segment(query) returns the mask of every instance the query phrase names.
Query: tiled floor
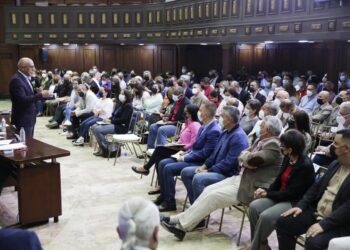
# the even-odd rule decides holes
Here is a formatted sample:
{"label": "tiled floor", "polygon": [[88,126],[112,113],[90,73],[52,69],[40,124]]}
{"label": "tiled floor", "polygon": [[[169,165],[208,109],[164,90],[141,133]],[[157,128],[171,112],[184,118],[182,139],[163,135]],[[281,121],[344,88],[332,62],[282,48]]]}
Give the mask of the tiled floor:
{"label": "tiled floor", "polygon": [[[137,159],[129,154],[119,159],[116,166],[113,166],[113,161],[92,156],[93,149],[89,146],[79,147],[73,147],[71,141],[60,135],[61,130],[50,130],[45,127],[49,117],[39,117],[36,123],[35,138],[56,146],[70,150],[71,156],[59,159],[61,166],[62,198],[63,212],[58,223],[53,223],[52,219],[48,224],[32,228],[38,235],[45,249],[65,250],[90,249],[120,249],[120,241],[115,230],[117,222],[117,214],[122,202],[132,196],[141,196],[150,199],[156,198],[147,195],[147,191],[151,189],[150,185],[151,175],[142,179],[131,171],[130,166],[142,164],[142,160]],[[188,233],[183,242],[179,242],[170,234],[161,228],[159,249],[189,249],[193,250],[218,249],[222,250],[229,249],[237,249],[236,245],[237,235],[241,219],[241,212],[226,209],[222,232],[218,232],[221,210],[216,211],[211,217],[209,228],[202,231]],[[6,188],[0,198],[0,220],[9,223],[15,222],[17,217],[17,198],[13,188]],[[185,188],[179,183],[177,188],[178,212],[182,206],[185,196]],[[246,220],[241,245],[249,242],[249,224]],[[0,110],[6,109],[10,107],[9,101],[0,101]],[[276,238],[273,233],[270,243],[275,250],[277,246]]]}

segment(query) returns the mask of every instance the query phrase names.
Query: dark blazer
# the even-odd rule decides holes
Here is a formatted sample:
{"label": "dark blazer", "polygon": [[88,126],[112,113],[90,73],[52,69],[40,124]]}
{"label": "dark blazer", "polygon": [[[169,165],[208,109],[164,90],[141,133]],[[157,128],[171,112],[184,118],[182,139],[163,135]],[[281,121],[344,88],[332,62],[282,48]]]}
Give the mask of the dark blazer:
{"label": "dark blazer", "polygon": [[11,122],[15,125],[18,130],[22,127],[31,127],[35,125],[36,121],[36,108],[35,104],[38,100],[42,99],[42,93],[34,94],[33,89],[29,85],[28,81],[25,78],[21,73],[17,72],[11,79],[9,85],[9,91],[12,104]]}
{"label": "dark blazer", "polygon": [[118,134],[124,134],[128,132],[130,121],[132,117],[133,113],[133,108],[131,103],[126,103],[126,104],[119,106],[117,106],[112,115],[111,119],[111,123],[115,125],[115,133]]}
{"label": "dark blazer", "polygon": [[237,123],[237,126],[230,131],[224,130],[218,139],[218,143],[215,149],[210,156],[206,160],[204,164],[208,167],[208,172],[212,172],[219,173],[227,177],[239,174],[240,168],[238,162],[238,158],[241,152],[249,147],[249,143],[248,138],[246,134],[241,127]]}
{"label": "dark blazer", "polygon": [[16,229],[0,229],[0,249],[13,250],[42,250],[41,244],[35,232],[30,231],[26,230]]}
{"label": "dark blazer", "polygon": [[187,87],[185,91],[185,96],[189,99],[193,96],[192,89],[189,87]]}
{"label": "dark blazer", "polygon": [[241,179],[240,184],[237,195],[237,199],[244,204],[249,204],[254,198],[254,191],[258,188],[268,188],[272,184],[279,172],[283,159],[278,138],[273,137],[265,143],[258,151],[253,152],[258,146],[260,140],[256,140],[252,147],[247,150],[242,152],[239,158],[241,160],[252,166],[257,167],[256,169],[244,169]]}
{"label": "dark blazer", "polygon": [[[346,226],[344,227],[350,228],[350,175],[348,175],[342,184],[334,199],[332,209],[332,214],[319,222],[324,231],[328,231],[337,228]],[[316,210],[318,203],[325,191],[331,178],[332,178],[341,165],[338,161],[333,161],[329,166],[327,171],[321,179],[313,185],[306,193],[296,206],[303,210],[308,209]]]}
{"label": "dark blazer", "polygon": [[201,126],[197,134],[196,140],[192,146],[191,150],[186,155],[184,159],[185,162],[204,162],[207,157],[212,153],[216,146],[221,130],[216,121],[215,119],[214,121],[209,124],[207,128],[203,131],[204,127],[205,126]]}
{"label": "dark blazer", "polygon": [[312,160],[305,155],[299,159],[293,167],[293,169],[291,172],[287,181],[286,189],[283,191],[281,191],[281,177],[284,171],[289,164],[289,158],[285,157],[282,163],[281,169],[278,175],[275,180],[267,190],[267,197],[277,202],[289,201],[293,203],[301,199],[301,198],[307,190],[314,182],[315,178],[315,174],[313,166]]}
{"label": "dark blazer", "polygon": [[242,89],[238,97],[238,99],[242,102],[245,107],[247,102],[250,98],[251,99],[250,93],[247,91],[243,89]]}
{"label": "dark blazer", "polygon": [[[190,101],[185,95],[181,101],[181,104],[179,110],[178,108],[178,112],[175,115],[175,122],[181,121],[179,122],[184,122],[184,109],[186,105],[190,104]],[[170,112],[169,117],[171,117],[173,115],[175,106],[176,104],[176,102],[175,102],[173,107],[171,111]]]}

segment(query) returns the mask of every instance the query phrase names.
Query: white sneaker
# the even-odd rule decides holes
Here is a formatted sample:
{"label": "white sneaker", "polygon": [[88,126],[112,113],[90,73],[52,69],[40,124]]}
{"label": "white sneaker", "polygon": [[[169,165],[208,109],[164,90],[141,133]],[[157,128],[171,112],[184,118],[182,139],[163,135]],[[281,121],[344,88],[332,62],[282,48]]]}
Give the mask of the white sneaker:
{"label": "white sneaker", "polygon": [[65,126],[71,126],[72,125],[71,121],[67,120],[62,124]]}

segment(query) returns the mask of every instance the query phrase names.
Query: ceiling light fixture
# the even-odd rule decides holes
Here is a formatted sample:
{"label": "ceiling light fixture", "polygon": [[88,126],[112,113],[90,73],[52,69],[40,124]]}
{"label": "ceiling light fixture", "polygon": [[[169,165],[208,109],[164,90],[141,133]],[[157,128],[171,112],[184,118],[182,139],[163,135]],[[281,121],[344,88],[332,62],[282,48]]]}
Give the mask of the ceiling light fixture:
{"label": "ceiling light fixture", "polygon": [[302,43],[308,43],[310,41],[306,40],[300,40],[297,42]]}
{"label": "ceiling light fixture", "polygon": [[139,46],[144,46],[144,44],[142,43],[140,43]]}
{"label": "ceiling light fixture", "polygon": [[71,44],[67,43],[63,43],[64,46],[69,46]]}
{"label": "ceiling light fixture", "polygon": [[50,46],[52,44],[48,43],[44,43],[44,46]]}
{"label": "ceiling light fixture", "polygon": [[200,43],[200,45],[205,46],[209,44],[206,43]]}
{"label": "ceiling light fixture", "polygon": [[275,42],[273,41],[266,41],[263,43],[267,44],[271,44]]}

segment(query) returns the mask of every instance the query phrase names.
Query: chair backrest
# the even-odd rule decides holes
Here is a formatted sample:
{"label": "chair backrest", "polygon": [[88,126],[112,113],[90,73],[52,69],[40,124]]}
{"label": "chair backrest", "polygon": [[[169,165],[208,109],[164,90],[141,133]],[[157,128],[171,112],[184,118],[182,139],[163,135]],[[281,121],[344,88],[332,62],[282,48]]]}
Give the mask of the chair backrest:
{"label": "chair backrest", "polygon": [[314,139],[318,137],[319,130],[320,130],[321,123],[315,122],[311,122],[311,128],[310,126],[311,132],[311,137]]}
{"label": "chair backrest", "polygon": [[168,142],[173,142],[177,141],[180,135],[182,128],[183,123],[179,121],[178,121],[176,126],[176,130],[174,136],[169,138],[171,140]]}
{"label": "chair backrest", "polygon": [[134,128],[133,130],[133,134],[137,135],[141,135],[145,132],[146,126],[146,112],[137,112]]}

